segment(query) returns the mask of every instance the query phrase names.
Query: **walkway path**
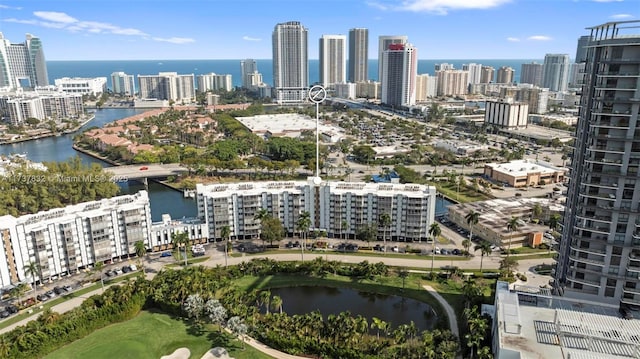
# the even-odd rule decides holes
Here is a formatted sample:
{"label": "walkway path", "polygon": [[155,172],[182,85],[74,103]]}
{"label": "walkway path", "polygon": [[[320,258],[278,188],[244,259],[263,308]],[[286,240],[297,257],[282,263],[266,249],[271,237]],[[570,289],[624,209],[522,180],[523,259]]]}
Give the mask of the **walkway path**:
{"label": "walkway path", "polygon": [[448,318],[451,331],[454,335],[459,336],[459,330],[458,326],[457,319],[455,312],[449,303],[432,287],[428,285],[423,285],[423,288],[429,292],[444,308]]}

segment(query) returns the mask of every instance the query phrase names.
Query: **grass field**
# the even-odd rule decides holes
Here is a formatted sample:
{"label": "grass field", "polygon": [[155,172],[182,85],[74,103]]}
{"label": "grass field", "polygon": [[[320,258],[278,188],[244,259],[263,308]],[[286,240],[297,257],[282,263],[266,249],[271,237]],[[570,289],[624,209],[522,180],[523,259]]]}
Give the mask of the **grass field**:
{"label": "grass field", "polygon": [[135,318],[126,322],[112,325],[94,332],[86,337],[75,342],[50,354],[45,358],[52,359],[83,358],[102,359],[120,358],[158,359],[162,356],[170,354],[178,348],[185,347],[189,349],[191,353],[190,358],[199,359],[210,349],[217,346],[225,347],[229,352],[231,357],[239,359],[262,359],[271,357],[261,353],[247,345],[245,350],[242,350],[242,343],[225,334],[219,334],[217,330],[212,327],[206,327],[202,330],[180,320],[174,319],[169,315],[153,312],[143,311]]}

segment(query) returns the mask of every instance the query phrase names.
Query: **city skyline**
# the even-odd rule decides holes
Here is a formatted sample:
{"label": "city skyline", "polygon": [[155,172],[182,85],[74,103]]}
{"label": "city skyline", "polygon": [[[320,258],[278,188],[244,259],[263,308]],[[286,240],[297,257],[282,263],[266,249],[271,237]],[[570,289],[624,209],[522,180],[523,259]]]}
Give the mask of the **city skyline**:
{"label": "city skyline", "polygon": [[[613,0],[530,1],[504,0],[463,0],[452,2],[430,0],[330,1],[318,6],[286,0],[271,1],[205,2],[194,0],[183,2],[163,1],[161,7],[144,0],[121,2],[126,11],[118,11],[118,1],[86,3],[71,0],[47,2],[4,1],[0,3],[0,31],[8,39],[22,39],[27,32],[39,36],[45,45],[48,60],[118,60],[271,58],[271,33],[275,24],[290,21],[300,21],[309,31],[309,59],[318,59],[318,39],[325,34],[347,35],[350,28],[368,28],[371,43],[385,35],[406,35],[411,43],[420,49],[422,59],[493,59],[540,58],[547,53],[566,53],[573,57],[576,51],[576,43],[586,27],[605,22],[636,19],[637,2]],[[377,46],[369,46],[369,58],[376,59],[378,52]],[[480,26],[489,23],[501,26]]]}

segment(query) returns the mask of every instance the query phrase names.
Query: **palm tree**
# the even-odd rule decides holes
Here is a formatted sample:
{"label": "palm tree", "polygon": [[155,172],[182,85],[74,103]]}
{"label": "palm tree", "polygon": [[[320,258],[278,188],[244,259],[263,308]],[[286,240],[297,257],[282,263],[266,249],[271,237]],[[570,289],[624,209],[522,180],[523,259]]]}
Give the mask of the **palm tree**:
{"label": "palm tree", "polygon": [[542,214],[543,214],[543,210],[542,206],[538,203],[535,203],[532,208],[532,215],[534,219],[539,219]]}
{"label": "palm tree", "polygon": [[557,228],[560,222],[561,218],[560,214],[554,213],[556,214],[552,214],[549,219],[549,227],[550,229],[555,231]]}
{"label": "palm tree", "polygon": [[231,233],[230,226],[226,225],[221,228],[221,236],[225,241],[224,247],[225,259],[225,266],[229,265],[228,264],[227,262],[228,252],[228,246]]}
{"label": "palm tree", "polygon": [[474,247],[474,251],[480,250],[481,252],[481,261],[480,270],[482,273],[483,269],[483,259],[485,255],[487,255],[491,254],[492,250],[490,242],[482,240],[479,244]]}
{"label": "palm tree", "polygon": [[[259,221],[261,226],[260,232],[260,236],[262,239],[262,222],[269,217],[269,213],[267,209],[263,208],[261,208],[261,209],[257,211],[253,219]],[[263,238],[263,247],[265,247],[265,243]]]}
{"label": "palm tree", "polygon": [[278,310],[281,315],[283,312],[283,301],[281,297],[276,295],[277,296],[273,296],[270,303],[272,310],[274,311]]}
{"label": "palm tree", "polygon": [[[141,241],[136,241],[134,244],[134,249],[136,254],[140,259],[143,264],[142,259],[145,254],[146,254],[147,250],[146,246],[144,242],[144,241],[139,240]],[[145,273],[144,264],[143,265],[143,274]]]}
{"label": "palm tree", "polygon": [[93,269],[92,274],[94,273],[98,273],[99,274],[102,288],[103,293],[104,291],[104,282],[103,278],[102,271],[104,267],[104,262],[100,261],[99,261],[94,264],[94,271]]}
{"label": "palm tree", "polygon": [[36,277],[40,271],[40,266],[35,262],[29,262],[23,269],[25,275],[30,276],[32,277],[33,281],[34,298],[37,302],[37,296]]}
{"label": "palm tree", "polygon": [[433,237],[432,252],[431,275],[433,275],[434,264],[435,254],[435,244],[437,239],[441,234],[441,230],[438,223],[437,222],[433,222],[430,227],[429,230],[429,234]]}
{"label": "palm tree", "polygon": [[513,215],[507,223],[507,229],[509,232],[509,240],[508,244],[507,257],[509,257],[511,248],[512,238],[512,234],[513,232],[518,230],[519,226],[520,228],[519,218],[518,218]]}
{"label": "palm tree", "polygon": [[392,221],[391,220],[391,216],[387,213],[382,213],[379,217],[379,226],[384,228],[383,229],[383,236],[384,250],[386,253],[386,234],[387,228],[391,226]]}
{"label": "palm tree", "polygon": [[189,237],[187,232],[177,232],[172,234],[171,238],[173,247],[178,249],[178,254],[179,252],[179,247],[185,246],[184,247],[184,255],[185,265],[186,267],[188,263],[187,260],[187,248],[190,241]]}
{"label": "palm tree", "polygon": [[405,287],[405,281],[409,274],[408,270],[402,268],[398,270],[398,275],[402,280],[402,291],[404,291]]}
{"label": "palm tree", "polygon": [[462,242],[462,246],[463,246],[465,251],[464,255],[467,256],[471,255],[469,250],[472,244],[472,241],[469,239],[464,239]]}
{"label": "palm tree", "polygon": [[[469,225],[470,231],[469,239],[473,239],[473,228],[477,223],[478,225],[480,213],[473,210],[470,210],[465,217],[467,224]],[[468,252],[468,247],[467,250]]]}
{"label": "palm tree", "polygon": [[349,222],[345,219],[343,219],[341,223],[341,232],[344,232],[345,234],[344,238],[346,241],[346,237],[348,234]]}
{"label": "palm tree", "polygon": [[304,262],[304,248],[306,245],[307,234],[311,225],[311,220],[309,211],[303,211],[300,215],[296,224],[297,230],[302,234],[303,242],[301,246],[301,253],[302,259]]}

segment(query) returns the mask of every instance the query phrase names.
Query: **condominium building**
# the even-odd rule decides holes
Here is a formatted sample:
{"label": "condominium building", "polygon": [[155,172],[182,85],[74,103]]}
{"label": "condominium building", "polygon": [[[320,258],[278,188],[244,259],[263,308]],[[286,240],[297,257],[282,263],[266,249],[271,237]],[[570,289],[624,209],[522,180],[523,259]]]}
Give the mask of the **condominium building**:
{"label": "condominium building", "polygon": [[581,63],[586,62],[587,58],[587,46],[590,40],[590,36],[586,35],[588,36],[582,36],[578,39],[577,43],[576,54],[574,61],[574,63]]}
{"label": "condominium building", "polygon": [[535,86],[542,86],[543,65],[534,62],[527,64],[521,64],[520,84],[521,83],[531,84]]}
{"label": "condominium building", "polygon": [[510,84],[514,82],[515,70],[512,68],[507,66],[503,66],[498,69],[497,74],[496,83],[503,84]]}
{"label": "condominium building", "polygon": [[416,102],[422,102],[426,100],[437,96],[437,77],[427,74],[421,74],[416,76]]}
{"label": "condominium building", "polygon": [[356,83],[356,97],[360,98],[373,99],[379,99],[381,95],[381,83],[378,81],[374,81],[368,80],[370,81]]}
{"label": "condominium building", "polygon": [[[296,224],[302,212],[308,212],[311,220],[311,230],[323,230],[330,237],[338,238],[346,236],[352,238],[365,226],[374,225],[378,230],[378,235],[381,239],[385,230],[388,239],[411,241],[425,240],[429,237],[428,230],[434,219],[436,192],[434,187],[414,184],[388,184],[310,181],[272,182],[259,182],[207,185],[199,184],[195,187],[199,218],[207,222],[211,237],[220,238],[222,228],[229,226],[232,238],[258,238],[260,231],[260,222],[254,217],[261,209],[265,209],[269,215],[279,219],[289,235],[298,232]],[[391,215],[392,223],[389,228],[380,228],[378,218],[383,212]]]}
{"label": "condominium building", "polygon": [[49,85],[48,75],[42,42],[39,38],[30,34],[26,34],[26,41],[23,43],[12,43],[0,33],[0,88],[6,88],[10,90],[21,88],[31,88],[47,86]]}
{"label": "condominium building", "polygon": [[11,124],[18,126],[24,124],[28,118],[35,118],[42,121],[51,119],[57,121],[65,119],[79,119],[84,113],[84,106],[81,94],[72,94],[55,91],[41,90],[37,92],[33,91],[22,91],[15,93],[3,93],[0,97],[0,117],[8,119]]}
{"label": "condominium building", "polygon": [[342,35],[323,35],[319,41],[319,82],[326,88],[333,88],[334,84],[346,82],[346,70],[347,65],[346,56],[346,36]]}
{"label": "condominium building", "polygon": [[573,88],[581,88],[584,84],[584,80],[585,62],[581,63],[574,63],[570,65],[570,71],[568,81],[568,87]]}
{"label": "condominium building", "polygon": [[207,74],[196,75],[197,91],[203,93],[209,91],[219,91],[217,90],[231,91],[234,89],[232,81],[232,75],[228,74],[220,74],[211,73]]}
{"label": "condominium building", "polygon": [[591,41],[587,44],[585,75],[573,154],[558,262],[555,274],[558,288],[565,295],[614,304],[640,305],[640,182],[638,176],[640,165],[639,105],[640,93],[640,20],[608,23],[589,28]]}
{"label": "condominium building", "polygon": [[468,71],[460,70],[442,70],[436,71],[437,87],[437,96],[455,96],[467,94],[468,84]]}
{"label": "condominium building", "polygon": [[434,69],[437,73],[437,71],[454,70],[454,66],[453,64],[445,63],[439,63],[441,64],[436,64],[434,65]]}
{"label": "condominium building", "polygon": [[368,52],[369,36],[368,29],[364,28],[354,28],[349,30],[349,40],[348,77],[348,81],[354,83],[368,81]]}
{"label": "condominium building", "polygon": [[99,96],[107,90],[107,77],[85,78],[81,78],[77,77],[75,78],[63,77],[54,81],[56,87],[62,92],[75,94]]}
{"label": "condominium building", "polygon": [[379,36],[378,53],[378,76],[377,80],[382,82],[383,71],[384,65],[383,52],[388,50],[390,44],[403,44],[403,45],[408,43],[408,37],[405,35],[390,35],[386,36]]}
{"label": "condominium building", "polygon": [[356,87],[357,87],[356,83],[352,83],[351,82],[347,83],[337,84],[334,85],[335,93],[335,97],[349,99],[355,99],[356,97]]}
{"label": "condominium building", "polygon": [[469,72],[468,78],[469,84],[476,84],[481,83],[481,78],[482,64],[470,63],[468,64],[463,64],[462,69],[462,70],[467,71]]}
{"label": "condominium building", "polygon": [[482,66],[481,71],[480,79],[480,83],[493,83],[494,81],[495,74],[495,70],[493,67],[489,66]]}
{"label": "condominium building", "polygon": [[[149,199],[146,191],[141,191],[136,194],[121,196],[73,205],[18,217],[7,215],[0,217],[0,233],[4,251],[0,252],[0,286],[3,287],[23,281],[32,281],[41,282],[59,276],[77,272],[96,263],[125,258],[135,254],[135,243],[142,240],[148,248],[151,222]],[[40,269],[34,278],[24,272],[29,263],[36,263]]]}
{"label": "condominium building", "polygon": [[527,127],[528,121],[528,104],[520,102],[500,101],[486,101],[485,108],[485,123],[508,129],[515,128],[523,128]]}
{"label": "condominium building", "polygon": [[115,72],[111,74],[112,91],[116,94],[131,96],[135,95],[136,92],[134,76],[133,75],[129,75],[123,72]]}
{"label": "condominium building", "polygon": [[273,95],[277,103],[296,103],[305,101],[307,99],[309,83],[308,76],[308,30],[297,21],[284,22],[276,25],[272,34],[273,56]]}
{"label": "condominium building", "polygon": [[249,77],[257,73],[258,73],[258,68],[256,60],[252,59],[246,59],[240,61],[241,67],[241,73],[242,87],[248,89],[258,85],[253,83],[253,79]]}
{"label": "condominium building", "polygon": [[523,102],[528,104],[530,114],[544,114],[548,112],[549,92],[548,88],[542,88],[527,84],[522,83],[515,86],[500,86],[500,98],[505,99],[511,99],[518,102]]}
{"label": "condominium building", "polygon": [[186,103],[191,103],[195,98],[195,87],[194,74],[179,75],[177,72],[161,72],[157,75],[138,75],[140,95],[140,99],[154,99],[161,100],[178,101]]}
{"label": "condominium building", "polygon": [[554,92],[565,92],[567,89],[570,66],[568,54],[546,54],[544,60],[542,82],[543,87],[548,88]]}
{"label": "condominium building", "polygon": [[417,59],[418,58],[417,49],[410,44],[391,44],[387,50],[383,52],[383,62],[384,64],[381,81],[382,87],[381,102],[388,105],[397,107],[401,106],[405,107],[415,105],[416,95]]}

